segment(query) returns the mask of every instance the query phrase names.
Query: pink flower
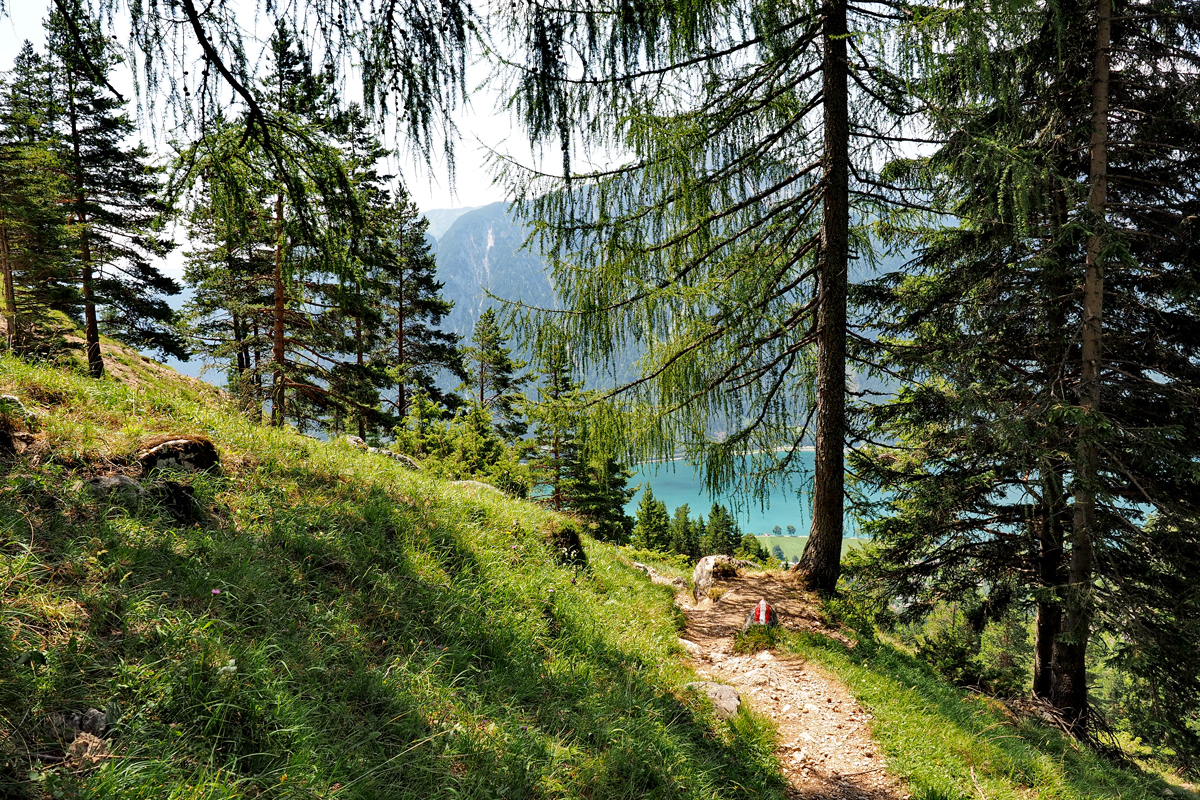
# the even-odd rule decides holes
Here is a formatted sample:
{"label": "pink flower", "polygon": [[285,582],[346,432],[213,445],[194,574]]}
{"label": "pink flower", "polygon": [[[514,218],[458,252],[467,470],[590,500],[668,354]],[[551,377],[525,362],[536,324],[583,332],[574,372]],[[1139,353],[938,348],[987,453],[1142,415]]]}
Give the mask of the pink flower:
{"label": "pink flower", "polygon": [[221,589],[213,589],[211,594],[218,595],[221,593]]}

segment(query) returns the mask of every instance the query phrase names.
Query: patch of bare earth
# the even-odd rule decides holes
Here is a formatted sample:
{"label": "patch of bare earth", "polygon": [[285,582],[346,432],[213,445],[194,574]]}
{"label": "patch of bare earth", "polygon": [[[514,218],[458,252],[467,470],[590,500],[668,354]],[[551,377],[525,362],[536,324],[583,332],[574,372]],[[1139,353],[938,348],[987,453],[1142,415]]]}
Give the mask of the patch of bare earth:
{"label": "patch of bare earth", "polygon": [[733,640],[749,610],[763,598],[779,612],[781,625],[792,630],[810,630],[845,640],[840,633],[824,627],[811,605],[797,590],[789,575],[774,572],[743,574],[717,583],[719,600],[704,598],[695,604],[689,594],[680,593],[678,601],[688,620],[684,637],[698,646],[691,649],[699,673],[708,679],[731,685],[754,710],[775,720],[779,733],[778,756],[790,783],[789,797],[810,800],[904,800],[909,796],[904,787],[887,773],[883,757],[870,734],[870,715],[863,710],[843,684],[820,668],[796,656],[765,651],[744,656],[733,653]]}

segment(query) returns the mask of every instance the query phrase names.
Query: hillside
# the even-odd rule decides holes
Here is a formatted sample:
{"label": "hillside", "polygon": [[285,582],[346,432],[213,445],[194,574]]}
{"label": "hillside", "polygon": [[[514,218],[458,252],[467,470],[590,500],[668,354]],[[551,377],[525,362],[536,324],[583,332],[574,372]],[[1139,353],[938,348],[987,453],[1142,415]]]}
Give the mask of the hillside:
{"label": "hillside", "polygon": [[[822,610],[773,572],[737,576],[697,605],[648,579],[632,563],[652,556],[583,539],[587,563],[570,558],[570,520],[478,486],[433,480],[377,454],[250,424],[228,411],[222,393],[106,342],[110,378],[93,382],[77,373],[0,358],[0,395],[14,395],[30,416],[5,400],[0,429],[0,565],[4,583],[0,673],[0,796],[97,798],[636,798],[910,797],[919,800],[1190,797],[1156,776],[1112,766],[1054,731],[991,700],[945,686],[927,667],[890,645],[836,624],[854,624],[851,604]],[[182,434],[212,441],[220,458],[219,471],[143,473],[133,455],[145,446]],[[736,655],[738,621],[756,596],[767,596],[788,614],[772,653]],[[689,684],[700,672],[739,688],[742,710],[727,720]],[[673,577],[685,575],[686,566],[665,557],[650,563]],[[114,493],[92,488],[98,476],[126,476]],[[810,719],[795,718],[827,700]],[[869,771],[849,776],[843,763]]]}
{"label": "hillside", "polygon": [[[0,394],[13,394],[36,416],[34,441],[19,455],[3,455],[0,500],[5,633],[0,648],[3,767],[0,796],[113,798],[358,797],[495,797],[782,796],[783,781],[771,755],[770,727],[758,716],[720,724],[686,682],[694,679],[679,646],[670,593],[626,565],[615,549],[588,542],[588,568],[561,565],[547,539],[564,521],[529,505],[476,489],[428,480],[380,456],[251,425],[228,413],[215,393],[199,394],[188,380],[169,379],[128,353],[127,383],[0,360]],[[172,509],[163,478],[142,480],[130,458],[140,444],[167,432],[207,435],[221,454],[222,474],[176,473],[169,478],[194,492],[195,506]],[[97,749],[66,756],[63,720],[92,708],[107,712],[109,727]],[[145,495],[97,497],[84,481],[102,474],[129,474],[143,484]]]}

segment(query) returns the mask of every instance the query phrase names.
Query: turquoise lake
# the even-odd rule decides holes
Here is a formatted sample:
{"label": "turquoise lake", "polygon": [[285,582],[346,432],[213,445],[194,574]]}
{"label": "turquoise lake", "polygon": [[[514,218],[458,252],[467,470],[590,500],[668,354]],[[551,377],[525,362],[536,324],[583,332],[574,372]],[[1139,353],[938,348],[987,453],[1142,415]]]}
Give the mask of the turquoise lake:
{"label": "turquoise lake", "polygon": [[[682,461],[642,464],[633,468],[634,475],[629,482],[630,487],[638,487],[638,491],[626,508],[628,514],[634,517],[645,485],[650,485],[656,499],[665,502],[668,514],[673,516],[676,507],[688,504],[692,518],[698,515],[707,516],[714,501],[722,504],[735,513],[742,531],[761,535],[769,534],[776,524],[786,533],[788,524],[795,526],[798,535],[807,537],[811,523],[811,476],[815,457],[812,451],[802,451],[799,455],[807,480],[798,475],[793,476],[791,486],[774,486],[764,506],[748,495],[741,497],[732,492],[713,497],[704,490],[702,478],[692,466]],[[845,522],[847,537],[857,534],[857,522],[847,514]]]}

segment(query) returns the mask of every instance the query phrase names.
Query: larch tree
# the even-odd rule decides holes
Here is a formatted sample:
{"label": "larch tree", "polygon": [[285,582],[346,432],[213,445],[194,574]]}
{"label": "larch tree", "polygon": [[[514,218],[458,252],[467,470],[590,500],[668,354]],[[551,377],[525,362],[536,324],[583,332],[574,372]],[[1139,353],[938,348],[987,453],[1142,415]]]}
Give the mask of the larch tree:
{"label": "larch tree", "polygon": [[[504,171],[530,218],[543,220],[536,237],[550,259],[565,310],[533,313],[528,330],[565,330],[588,363],[609,364],[618,353],[642,352],[638,377],[611,394],[616,412],[598,412],[609,436],[640,458],[670,458],[680,454],[703,466],[705,482],[712,491],[734,486],[744,469],[753,473],[758,492],[799,467],[796,451],[811,440],[817,444],[813,523],[801,570],[806,585],[825,594],[834,592],[839,572],[843,519],[847,337],[856,336],[845,301],[851,261],[871,261],[871,244],[864,227],[887,197],[874,170],[877,149],[901,138],[901,88],[885,67],[884,31],[905,18],[890,4],[835,1],[767,5],[734,1],[703,5],[653,5],[629,16],[588,4],[518,5],[510,16],[513,38],[529,56],[510,65],[507,88],[534,141],[560,144],[564,156],[561,178],[510,166]],[[582,149],[615,153],[620,163],[610,169],[573,171],[570,154]]]}

